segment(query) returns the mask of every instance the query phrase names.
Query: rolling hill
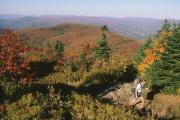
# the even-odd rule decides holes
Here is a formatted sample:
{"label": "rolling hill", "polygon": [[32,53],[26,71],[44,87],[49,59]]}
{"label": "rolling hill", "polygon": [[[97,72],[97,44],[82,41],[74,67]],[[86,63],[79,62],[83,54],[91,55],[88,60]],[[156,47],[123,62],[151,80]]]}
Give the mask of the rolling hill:
{"label": "rolling hill", "polygon": [[11,15],[0,15],[0,28],[23,29],[21,28],[41,28],[55,26],[59,24],[69,23],[76,24],[84,24],[96,26],[101,26],[105,24],[108,25],[112,32],[113,31],[117,33],[122,34],[123,34],[136,39],[142,39],[147,38],[150,34],[153,35],[159,30],[161,25],[162,25],[163,21],[162,19],[144,18],[129,17],[125,18],[121,18],[103,17],[98,17],[78,16],[73,16],[53,15],[49,15],[35,16],[31,16]]}
{"label": "rolling hill", "polygon": [[[48,40],[53,46],[56,41],[56,40],[60,40],[64,43],[65,47],[65,56],[69,58],[75,57],[79,56],[82,52],[83,49],[88,43],[92,49],[96,47],[96,41],[100,39],[101,39],[102,31],[97,27],[87,25],[79,24],[64,24],[58,26],[46,28],[34,29],[28,29],[18,30],[19,35],[32,47],[42,47],[43,41]],[[116,53],[122,55],[128,56],[128,57],[133,55],[137,50],[142,43],[127,37],[111,32],[106,32],[108,41],[108,43],[112,48],[113,53]]]}

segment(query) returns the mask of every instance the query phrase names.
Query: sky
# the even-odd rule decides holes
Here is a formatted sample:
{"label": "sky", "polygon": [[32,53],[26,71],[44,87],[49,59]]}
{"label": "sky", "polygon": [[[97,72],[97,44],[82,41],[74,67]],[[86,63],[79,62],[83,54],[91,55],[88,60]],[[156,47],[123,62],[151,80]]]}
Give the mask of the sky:
{"label": "sky", "polygon": [[73,15],[94,16],[115,17],[138,17],[159,18],[165,18],[180,19],[180,0],[0,0],[0,14],[11,14],[32,15]]}

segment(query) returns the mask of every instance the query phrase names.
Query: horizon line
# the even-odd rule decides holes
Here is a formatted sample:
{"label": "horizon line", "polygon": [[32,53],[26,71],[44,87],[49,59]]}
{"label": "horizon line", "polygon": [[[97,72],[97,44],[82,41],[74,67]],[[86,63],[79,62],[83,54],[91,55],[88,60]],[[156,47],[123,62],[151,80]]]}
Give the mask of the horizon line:
{"label": "horizon line", "polygon": [[163,18],[150,17],[136,16],[123,16],[125,17],[121,16],[123,17],[108,16],[104,16],[98,15],[100,16],[88,15],[82,15],[68,14],[41,14],[37,15],[33,14],[23,14],[9,13],[5,14],[7,13],[3,14],[0,14],[1,15],[13,15],[22,16],[29,17],[27,16],[31,17],[35,17],[46,16],[68,16],[83,17],[96,17],[111,18],[117,19],[126,18],[140,18],[155,19],[159,20],[158,19],[160,20],[165,19],[176,20],[180,20],[180,18],[165,17]]}

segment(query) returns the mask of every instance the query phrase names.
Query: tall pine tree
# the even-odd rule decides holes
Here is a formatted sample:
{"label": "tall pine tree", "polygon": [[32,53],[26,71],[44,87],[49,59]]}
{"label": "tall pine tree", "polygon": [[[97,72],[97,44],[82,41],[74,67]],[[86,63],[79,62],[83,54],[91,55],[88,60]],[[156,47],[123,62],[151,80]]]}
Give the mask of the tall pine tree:
{"label": "tall pine tree", "polygon": [[146,71],[148,77],[152,80],[152,84],[155,85],[161,86],[163,87],[162,91],[166,93],[170,93],[173,94],[177,92],[177,91],[180,87],[180,28],[176,29],[173,35],[168,38],[166,52],[161,56],[160,60],[154,63],[151,68]]}
{"label": "tall pine tree", "polygon": [[103,59],[105,59],[107,62],[107,59],[109,59],[111,53],[111,49],[108,45],[107,43],[107,39],[106,36],[105,31],[108,31],[109,30],[107,26],[105,25],[101,27],[102,33],[103,31],[102,35],[102,39],[98,40],[97,42],[97,46],[98,46],[95,51],[95,57],[102,60]]}
{"label": "tall pine tree", "polygon": [[163,24],[161,28],[161,30],[166,31],[170,31],[171,29],[171,25],[169,21],[167,20],[169,19],[165,19]]}
{"label": "tall pine tree", "polygon": [[137,53],[134,57],[133,62],[137,68],[137,64],[138,66],[143,60],[145,56],[145,49],[153,47],[152,46],[152,39],[150,36],[146,41],[144,45],[142,45]]}

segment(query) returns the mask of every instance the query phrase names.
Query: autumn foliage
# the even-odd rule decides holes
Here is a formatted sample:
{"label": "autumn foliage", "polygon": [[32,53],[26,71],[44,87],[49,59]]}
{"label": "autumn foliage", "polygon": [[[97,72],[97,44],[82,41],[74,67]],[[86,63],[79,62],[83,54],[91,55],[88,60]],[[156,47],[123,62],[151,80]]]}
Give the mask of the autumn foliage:
{"label": "autumn foliage", "polygon": [[[60,40],[64,45],[64,51],[63,53],[65,58],[69,60],[73,59],[78,58],[87,44],[89,45],[89,47],[93,49],[96,48],[96,41],[100,38],[102,37],[102,30],[96,27],[80,24],[65,24],[57,26],[48,28],[36,29],[25,29],[17,31],[20,36],[30,47],[35,48],[39,48],[43,46],[44,41],[48,41],[52,46],[53,49],[55,45],[57,40]],[[138,49],[142,43],[121,35],[108,31],[106,31],[107,40],[108,45],[112,48],[112,53],[125,55],[128,57],[132,57],[132,56]]]}
{"label": "autumn foliage", "polygon": [[161,29],[155,37],[150,41],[146,41],[146,44],[139,51],[134,61],[140,75],[143,79],[147,80],[149,84],[148,86],[153,88],[154,87],[158,88],[160,92],[170,94],[176,94],[178,93],[179,85],[179,34],[180,26],[177,26],[175,22],[172,26],[168,20],[165,20],[165,21]]}
{"label": "autumn foliage", "polygon": [[165,52],[167,39],[171,34],[171,32],[165,31],[161,31],[158,36],[158,37],[155,38],[152,43],[152,47],[147,49],[145,49],[145,56],[142,62],[138,65],[138,69],[139,73],[142,77],[144,77],[145,71],[146,69],[150,68],[151,65],[156,61],[160,60],[161,55]]}
{"label": "autumn foliage", "polygon": [[10,30],[6,30],[5,33],[0,36],[0,77],[6,78],[7,79],[14,80],[18,82],[23,82],[23,83],[27,81],[28,79],[27,71],[31,68],[28,65],[28,64],[30,60],[29,58],[24,58],[22,54],[27,50],[27,48],[21,39],[19,39],[18,35],[14,32]]}

